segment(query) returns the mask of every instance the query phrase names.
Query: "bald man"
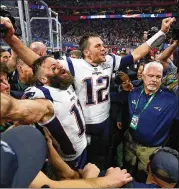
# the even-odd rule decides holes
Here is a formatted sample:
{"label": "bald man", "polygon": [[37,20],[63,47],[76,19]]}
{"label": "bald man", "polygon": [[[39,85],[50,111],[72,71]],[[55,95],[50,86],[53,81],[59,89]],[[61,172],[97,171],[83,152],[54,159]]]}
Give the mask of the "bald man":
{"label": "bald man", "polygon": [[40,56],[44,56],[47,55],[46,50],[47,52],[47,48],[46,45],[41,42],[36,42],[38,41],[31,43],[30,48],[32,50],[37,54]]}

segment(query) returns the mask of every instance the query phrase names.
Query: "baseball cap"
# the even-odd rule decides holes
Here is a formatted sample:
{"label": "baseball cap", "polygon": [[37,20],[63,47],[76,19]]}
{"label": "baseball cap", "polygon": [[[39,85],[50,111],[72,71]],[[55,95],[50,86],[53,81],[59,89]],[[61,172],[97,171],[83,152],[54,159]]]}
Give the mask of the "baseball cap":
{"label": "baseball cap", "polygon": [[175,150],[168,147],[164,147],[160,149],[150,157],[150,165],[153,176],[154,175],[158,178],[168,183],[177,183],[179,180],[179,153]]}
{"label": "baseball cap", "polygon": [[0,172],[0,186],[3,187],[13,188],[18,187],[23,188],[27,188],[36,176],[41,169],[45,162],[47,154],[47,146],[46,141],[43,135],[35,128],[31,126],[19,126],[19,127],[11,129],[0,134],[1,139],[0,144],[1,153]]}

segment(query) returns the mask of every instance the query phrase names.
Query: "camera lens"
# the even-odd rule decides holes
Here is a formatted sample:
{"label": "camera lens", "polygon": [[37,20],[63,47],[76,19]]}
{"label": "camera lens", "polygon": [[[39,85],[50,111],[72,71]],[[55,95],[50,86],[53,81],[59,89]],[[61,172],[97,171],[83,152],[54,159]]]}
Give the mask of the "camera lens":
{"label": "camera lens", "polygon": [[2,24],[0,24],[0,35],[2,38],[5,37],[8,31],[8,29]]}

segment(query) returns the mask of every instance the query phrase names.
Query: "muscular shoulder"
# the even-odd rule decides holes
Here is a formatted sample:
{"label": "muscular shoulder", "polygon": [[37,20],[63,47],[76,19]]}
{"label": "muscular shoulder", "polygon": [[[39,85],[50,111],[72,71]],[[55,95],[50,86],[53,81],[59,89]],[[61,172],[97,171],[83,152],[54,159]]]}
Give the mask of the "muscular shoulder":
{"label": "muscular shoulder", "polygon": [[5,115],[6,117],[7,112],[8,112],[12,109],[13,103],[13,98],[3,93],[0,93],[1,103],[0,102],[1,107],[0,105],[1,109],[1,119],[4,119]]}
{"label": "muscular shoulder", "polygon": [[35,99],[35,101],[44,106],[45,108],[46,106],[46,114],[44,114],[43,119],[42,117],[41,122],[46,122],[47,121],[53,116],[54,112],[54,106],[53,105],[49,100],[45,99]]}
{"label": "muscular shoulder", "polygon": [[110,55],[106,55],[106,62],[112,66],[113,66],[114,71],[115,70],[118,70],[120,66],[122,58],[123,57],[113,54],[108,54]]}
{"label": "muscular shoulder", "polygon": [[113,54],[109,55],[110,54],[106,55],[106,63],[108,63],[112,65],[114,60],[115,58],[116,60],[116,55]]}

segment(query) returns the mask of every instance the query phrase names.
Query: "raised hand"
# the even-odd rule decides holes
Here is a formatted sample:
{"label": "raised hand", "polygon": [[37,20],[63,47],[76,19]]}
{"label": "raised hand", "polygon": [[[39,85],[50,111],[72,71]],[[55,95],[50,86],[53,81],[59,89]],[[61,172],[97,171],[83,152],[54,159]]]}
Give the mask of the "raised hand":
{"label": "raised hand", "polygon": [[12,36],[14,35],[15,31],[15,30],[9,18],[7,17],[2,17],[1,15],[0,19],[1,27],[3,27],[7,28],[7,31],[5,37],[2,37],[6,39],[13,37]]}
{"label": "raised hand", "polygon": [[173,18],[170,17],[168,18],[166,18],[162,20],[161,31],[164,31],[162,32],[167,33],[169,30],[172,24],[172,23],[176,21],[175,17],[171,17]]}

